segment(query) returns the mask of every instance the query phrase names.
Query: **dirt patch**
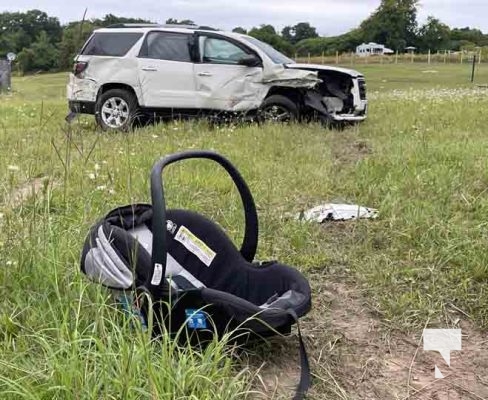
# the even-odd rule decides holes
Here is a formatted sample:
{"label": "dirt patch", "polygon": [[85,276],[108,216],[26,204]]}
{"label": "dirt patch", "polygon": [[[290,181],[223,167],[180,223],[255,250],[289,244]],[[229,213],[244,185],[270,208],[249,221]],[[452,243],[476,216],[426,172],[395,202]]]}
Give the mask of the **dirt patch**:
{"label": "dirt patch", "polygon": [[327,143],[330,150],[333,162],[338,165],[350,164],[354,164],[365,158],[373,152],[370,144],[366,140],[358,138],[354,132],[339,132],[339,133],[328,136]]}
{"label": "dirt patch", "polygon": [[39,177],[28,181],[11,191],[4,199],[4,204],[9,207],[12,208],[18,207],[28,200],[29,198],[34,197],[45,190],[49,184],[49,178],[45,177]]}
{"label": "dirt patch", "polygon": [[[424,352],[421,337],[421,330],[410,335],[393,330],[382,323],[380,318],[372,311],[365,298],[357,288],[343,282],[330,282],[330,278],[318,274],[311,279],[314,296],[314,306],[310,316],[303,321],[302,329],[307,343],[313,376],[313,384],[308,399],[359,399],[376,400],[403,399],[428,400],[488,399],[488,337],[478,332],[466,321],[457,322],[463,333],[462,352],[451,352],[451,368],[447,365],[438,352]],[[291,398],[299,377],[298,348],[296,336],[285,340],[281,339],[281,346],[263,354],[264,363],[260,371],[260,382],[255,386],[262,394],[260,398],[272,399]],[[434,370],[437,364],[445,379],[435,379]]]}

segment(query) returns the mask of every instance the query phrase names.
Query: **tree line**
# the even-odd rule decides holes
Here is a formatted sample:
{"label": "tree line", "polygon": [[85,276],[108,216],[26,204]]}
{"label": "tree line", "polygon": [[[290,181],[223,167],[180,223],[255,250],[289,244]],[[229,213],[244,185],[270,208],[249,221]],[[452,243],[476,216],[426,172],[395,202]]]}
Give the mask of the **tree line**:
{"label": "tree line", "polygon": [[[248,30],[237,26],[233,31],[248,34],[270,44],[277,49],[290,56],[296,55],[301,56],[339,53],[354,51],[356,46],[364,42],[373,42],[380,43],[396,51],[402,52],[408,46],[415,46],[419,52],[449,50],[473,50],[480,47],[488,50],[488,35],[475,28],[451,28],[435,17],[429,16],[425,24],[419,25],[417,19],[418,0],[382,0],[378,8],[355,29],[341,35],[329,37],[321,37],[309,22],[300,22],[292,26],[287,26],[279,32],[272,25],[266,24]],[[10,52],[18,53],[17,65],[22,72],[57,70],[67,70],[72,66],[73,58],[94,29],[120,23],[147,23],[152,22],[143,19],[118,17],[109,13],[105,18],[71,22],[62,26],[58,19],[38,10],[32,10],[25,12],[0,12],[0,59]],[[165,23],[178,24],[194,24],[192,20],[177,20],[169,17]]]}

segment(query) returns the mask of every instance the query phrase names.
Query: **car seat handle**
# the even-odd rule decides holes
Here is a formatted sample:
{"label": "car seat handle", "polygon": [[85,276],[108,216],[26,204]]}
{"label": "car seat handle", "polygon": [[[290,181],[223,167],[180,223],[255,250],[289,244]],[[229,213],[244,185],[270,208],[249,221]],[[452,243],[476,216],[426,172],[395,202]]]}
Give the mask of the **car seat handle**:
{"label": "car seat handle", "polygon": [[245,232],[242,246],[240,252],[245,259],[249,262],[253,261],[256,253],[258,241],[258,218],[255,204],[251,193],[246,183],[240,173],[232,163],[222,156],[214,152],[210,151],[198,150],[200,151],[188,151],[172,154],[158,160],[154,165],[151,172],[151,197],[153,209],[153,221],[152,225],[153,235],[152,258],[152,269],[148,275],[145,285],[157,300],[164,296],[164,290],[161,286],[161,282],[165,282],[164,276],[165,276],[167,253],[166,244],[166,207],[164,193],[162,174],[165,167],[178,161],[189,159],[207,159],[215,161],[223,167],[229,174],[237,188],[241,197],[244,208],[245,218]]}

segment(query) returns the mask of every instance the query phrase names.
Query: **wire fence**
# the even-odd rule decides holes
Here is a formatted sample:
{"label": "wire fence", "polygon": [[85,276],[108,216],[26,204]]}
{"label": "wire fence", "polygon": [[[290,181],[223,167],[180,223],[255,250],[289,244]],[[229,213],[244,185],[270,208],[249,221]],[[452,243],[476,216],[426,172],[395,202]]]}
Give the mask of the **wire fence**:
{"label": "wire fence", "polygon": [[474,52],[467,53],[463,52],[452,52],[446,51],[445,52],[429,53],[425,54],[417,53],[398,53],[390,55],[380,55],[360,56],[352,52],[348,53],[337,53],[334,55],[329,55],[323,54],[319,56],[315,55],[301,56],[295,55],[295,62],[319,64],[363,65],[372,64],[412,64],[416,63],[433,64],[472,64],[474,56],[477,64],[488,63],[488,55]]}

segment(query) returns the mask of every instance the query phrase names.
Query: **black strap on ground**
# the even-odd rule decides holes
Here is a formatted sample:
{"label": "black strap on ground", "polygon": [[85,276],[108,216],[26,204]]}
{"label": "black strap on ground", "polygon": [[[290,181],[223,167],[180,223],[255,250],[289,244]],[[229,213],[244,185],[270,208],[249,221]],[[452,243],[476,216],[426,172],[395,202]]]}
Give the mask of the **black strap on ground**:
{"label": "black strap on ground", "polygon": [[300,378],[293,400],[303,400],[311,384],[311,375],[307,352],[301,333],[300,326],[297,315],[292,309],[288,310],[289,314],[294,320],[297,326],[299,343],[300,347],[300,365],[301,369]]}

